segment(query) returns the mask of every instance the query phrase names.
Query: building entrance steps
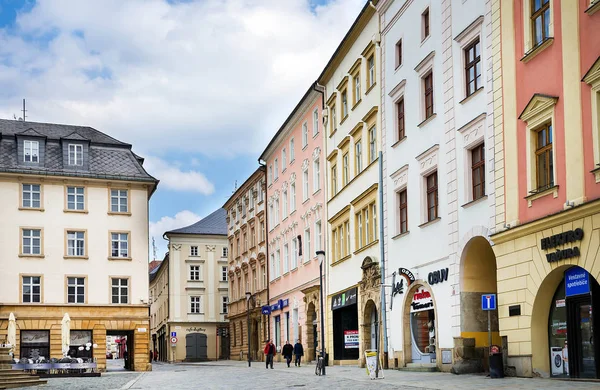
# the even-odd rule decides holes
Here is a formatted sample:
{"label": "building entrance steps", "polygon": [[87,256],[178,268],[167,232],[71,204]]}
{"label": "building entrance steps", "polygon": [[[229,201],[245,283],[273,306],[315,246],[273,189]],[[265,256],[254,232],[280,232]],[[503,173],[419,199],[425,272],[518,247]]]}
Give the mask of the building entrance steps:
{"label": "building entrance steps", "polygon": [[407,363],[406,367],[401,367],[397,369],[401,371],[416,372],[437,372],[438,370],[437,365],[434,363]]}
{"label": "building entrance steps", "polygon": [[10,348],[4,347],[0,347],[0,389],[24,387],[46,384],[47,380],[42,380],[37,376],[28,374],[23,370],[13,370],[11,364],[12,360],[9,354]]}

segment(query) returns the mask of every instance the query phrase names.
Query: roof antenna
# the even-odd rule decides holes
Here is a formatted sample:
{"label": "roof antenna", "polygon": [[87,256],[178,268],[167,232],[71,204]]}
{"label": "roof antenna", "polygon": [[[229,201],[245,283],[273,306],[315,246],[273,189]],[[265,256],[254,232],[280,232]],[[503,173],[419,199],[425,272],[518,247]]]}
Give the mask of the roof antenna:
{"label": "roof antenna", "polygon": [[23,107],[22,111],[23,115],[22,120],[25,121],[26,121],[26,111],[27,113],[26,106],[26,101],[24,97],[23,99]]}
{"label": "roof antenna", "polygon": [[152,237],[153,256],[153,260],[156,261],[156,256],[157,250],[154,237]]}
{"label": "roof antenna", "polygon": [[237,184],[237,180],[235,180],[234,188],[235,189],[231,192],[234,193],[237,191],[237,186],[238,188]]}

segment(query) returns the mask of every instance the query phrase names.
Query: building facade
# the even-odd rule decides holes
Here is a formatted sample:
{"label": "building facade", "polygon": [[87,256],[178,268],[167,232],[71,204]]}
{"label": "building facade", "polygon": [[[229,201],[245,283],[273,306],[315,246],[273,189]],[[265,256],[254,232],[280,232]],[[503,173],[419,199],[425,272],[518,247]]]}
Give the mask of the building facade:
{"label": "building facade", "polygon": [[[229,326],[230,358],[234,360],[247,360],[249,350],[251,360],[261,360],[263,356],[262,347],[268,338],[270,333],[268,315],[261,315],[261,306],[269,304],[268,289],[267,247],[266,234],[267,225],[265,206],[265,200],[266,180],[264,167],[259,167],[234,193],[225,204],[229,248],[228,255],[229,299],[229,310],[228,314]],[[249,292],[250,299],[246,298]]]}
{"label": "building facade", "polygon": [[600,2],[585,0],[569,2],[553,0],[535,1],[505,1],[493,0],[494,69],[501,67],[502,73],[494,78],[495,95],[503,98],[494,100],[496,141],[497,233],[492,236],[497,262],[499,330],[508,347],[507,365],[514,367],[517,375],[581,378],[600,378],[600,345],[598,341],[600,325],[598,313],[600,305],[599,294],[600,263],[597,259],[600,185],[599,165],[600,69]]}
{"label": "building facade", "polygon": [[326,186],[327,230],[327,315],[326,339],[330,362],[337,364],[364,364],[364,350],[377,348],[377,326],[380,313],[380,273],[379,269],[380,251],[378,180],[379,176],[380,126],[379,105],[380,101],[379,18],[371,2],[367,2],[318,79],[319,84],[325,86],[326,116],[324,133],[327,174]]}
{"label": "building facade", "polygon": [[[0,337],[6,337],[10,312],[15,315],[17,327],[15,357],[31,357],[39,354],[47,358],[62,358],[64,353],[96,359],[100,370],[106,369],[106,335],[126,336],[129,359],[127,368],[138,371],[150,370],[149,358],[148,247],[148,201],[159,183],[142,168],[143,159],[132,152],[131,146],[89,127],[5,120],[0,120],[0,197],[4,202],[0,214],[4,222],[0,228],[0,240],[2,244],[0,283]],[[70,318],[71,348],[64,351],[61,342],[61,322],[67,313]],[[92,348],[79,351],[78,347],[89,343]]]}
{"label": "building facade", "polygon": [[[219,209],[199,221],[189,226],[167,232],[163,235],[169,240],[169,254],[163,262],[167,268],[150,274],[151,317],[152,336],[160,356],[170,362],[215,360],[229,356],[229,339],[227,334],[228,286],[228,247],[225,209]],[[172,337],[176,337],[176,343],[172,342]]]}
{"label": "building facade", "polygon": [[[494,226],[494,175],[490,168],[494,161],[491,49],[491,3],[483,1],[381,1],[377,6],[381,19],[381,63],[382,139],[384,162],[386,281],[393,288],[386,290],[388,305],[389,364],[401,366],[419,364],[457,372],[481,371],[484,358],[481,349],[488,345],[487,318],[480,305],[481,293],[495,293],[495,261],[488,234]],[[493,339],[499,344],[496,315],[492,319]],[[476,356],[481,358],[467,362],[463,360]]]}
{"label": "building facade", "polygon": [[325,186],[323,140],[323,132],[321,116],[323,106],[322,94],[313,83],[306,93],[273,138],[259,159],[265,162],[267,167],[267,188],[268,228],[267,241],[269,249],[269,286],[272,338],[279,349],[287,341],[293,344],[298,340],[305,347],[305,359],[313,361],[320,338],[319,264],[315,251],[324,250],[324,228],[326,224],[324,212]]}

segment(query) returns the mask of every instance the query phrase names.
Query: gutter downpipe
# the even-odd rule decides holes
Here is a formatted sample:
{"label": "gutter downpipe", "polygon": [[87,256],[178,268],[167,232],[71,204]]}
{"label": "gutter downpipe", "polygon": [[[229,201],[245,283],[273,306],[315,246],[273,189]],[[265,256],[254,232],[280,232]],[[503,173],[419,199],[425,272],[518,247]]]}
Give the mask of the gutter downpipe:
{"label": "gutter downpipe", "polygon": [[[381,315],[383,326],[380,326],[380,333],[383,332],[383,367],[387,369],[388,367],[388,350],[386,305],[385,286],[384,288],[385,280],[385,262],[384,239],[384,227],[383,214],[384,216],[383,203],[384,196],[383,193],[383,154],[380,149],[379,156],[379,198],[380,224],[379,228],[380,232],[380,256],[381,286]],[[378,361],[377,366],[378,368],[379,363]]]}
{"label": "gutter downpipe", "polygon": [[[262,162],[259,157],[258,163],[262,169],[261,169],[265,174],[264,188],[262,189],[264,192],[265,200],[264,204],[265,208],[265,248],[266,252],[265,257],[265,267],[267,275],[267,284],[266,288],[267,292],[267,305],[270,305],[270,290],[269,286],[270,282],[269,268],[269,255],[268,234],[269,230],[268,221],[267,192],[268,185],[267,184],[267,178],[266,171],[267,173],[266,163]],[[267,324],[267,333],[268,335],[267,340],[271,340],[270,325],[271,316],[269,313]],[[262,314],[262,307],[261,312]]]}

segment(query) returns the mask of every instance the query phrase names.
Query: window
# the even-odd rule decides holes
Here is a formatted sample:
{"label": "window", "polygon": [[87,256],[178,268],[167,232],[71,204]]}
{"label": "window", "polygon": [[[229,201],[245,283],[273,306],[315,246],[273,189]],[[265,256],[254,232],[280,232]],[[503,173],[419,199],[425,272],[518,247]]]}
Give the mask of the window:
{"label": "window", "polygon": [[309,178],[308,169],[307,169],[303,171],[303,201],[306,201],[308,198],[309,184],[308,182]]}
{"label": "window", "polygon": [[129,287],[129,280],[125,278],[112,278],[111,284],[112,296],[112,304],[127,304],[129,300],[128,301]]}
{"label": "window", "polygon": [[284,255],[283,272],[285,273],[289,272],[289,264],[290,266],[289,259],[289,244],[286,243],[284,246]]}
{"label": "window", "polygon": [[485,161],[484,144],[482,144],[471,150],[472,188],[472,200],[477,200],[485,195]]}
{"label": "window", "polygon": [[228,312],[228,297],[226,296],[222,296],[222,307],[221,314],[227,314]]}
{"label": "window", "polygon": [[362,145],[361,141],[357,141],[355,145],[355,156],[356,160],[355,165],[356,174],[360,173],[363,169],[362,164]]}
{"label": "window", "polygon": [[67,210],[81,211],[85,210],[85,187],[70,187],[70,185],[67,189]]}
{"label": "window", "polygon": [[[376,204],[373,202],[360,210],[356,215],[357,236],[356,239],[358,249],[373,242],[377,239],[376,216]],[[347,227],[349,230],[349,225]],[[349,233],[348,238],[349,240]]]}
{"label": "window", "polygon": [[292,239],[292,257],[291,268],[292,270],[297,268],[298,264],[298,243],[297,238],[293,238],[295,239]]}
{"label": "window", "polygon": [[374,162],[377,157],[377,131],[375,126],[374,126],[369,129],[369,163],[370,163]]}
{"label": "window", "polygon": [[336,165],[332,165],[331,170],[331,196],[335,196],[336,195],[338,191],[337,186],[337,167]]}
{"label": "window", "polygon": [[276,251],[275,256],[275,273],[276,277],[282,276],[281,275],[281,270],[280,272],[281,264],[281,253],[279,247]]}
{"label": "window", "polygon": [[23,303],[41,303],[41,276],[22,276],[22,297]]}
{"label": "window", "polygon": [[398,217],[399,225],[399,234],[407,233],[408,229],[407,216],[408,218],[407,209],[408,211],[407,202],[407,191],[406,189],[399,192],[397,196],[398,197],[399,213]]}
{"label": "window", "polygon": [[270,280],[272,281],[276,278],[275,273],[275,255],[272,253],[270,256]]}
{"label": "window", "polygon": [[33,208],[37,209],[41,208],[41,185],[37,184],[22,184],[22,208]]}
{"label": "window", "polygon": [[322,250],[322,228],[321,221],[317,221],[315,224],[315,251]]}
{"label": "window", "polygon": [[127,233],[111,233],[111,257],[116,258],[129,258],[128,241],[129,234]]}
{"label": "window", "polygon": [[377,240],[378,234],[377,215],[376,204],[374,203],[370,205],[372,221],[372,234],[371,236],[373,241]]}
{"label": "window", "polygon": [[22,254],[27,255],[41,255],[41,229],[22,229]]}
{"label": "window", "polygon": [[273,167],[271,164],[269,167],[268,180],[268,181],[270,185],[273,181]]}
{"label": "window", "polygon": [[261,221],[260,224],[260,242],[264,242],[265,240],[265,226],[264,221]]}
{"label": "window", "polygon": [[267,266],[263,265],[260,267],[262,278],[262,286],[263,290],[265,288],[267,284],[267,280],[266,267]]}
{"label": "window", "polygon": [[250,248],[251,248],[255,247],[256,241],[255,229],[253,225],[250,230]]}
{"label": "window", "polygon": [[396,43],[396,47],[395,54],[396,54],[395,59],[395,67],[397,68],[402,65],[402,61],[403,59],[402,54],[403,56],[402,49],[402,39],[401,39]]}
{"label": "window", "polygon": [[430,34],[430,21],[429,8],[427,8],[422,14],[422,40],[426,39]]}
{"label": "window", "polygon": [[435,220],[438,216],[438,192],[437,171],[436,171],[426,177],[427,199],[427,222]]}
{"label": "window", "polygon": [[354,91],[354,104],[356,105],[361,99],[361,91],[360,76],[360,72],[359,72],[353,77]]}
{"label": "window", "polygon": [[253,291],[256,292],[258,288],[258,269],[254,269],[252,273],[253,275]]}
{"label": "window", "polygon": [[201,296],[190,296],[190,313],[193,314],[200,314],[202,313],[201,306]]}
{"label": "window", "polygon": [[310,228],[307,228],[304,233],[304,262],[308,262],[312,258],[311,251],[311,246],[310,242],[311,238],[310,232]]}
{"label": "window", "polygon": [[112,189],[111,192],[111,212],[116,213],[128,213],[128,190],[116,190]]}
{"label": "window", "polygon": [[331,106],[331,121],[330,134],[333,134],[337,129],[337,125],[336,108],[335,106]]}
{"label": "window", "polygon": [[332,251],[332,255],[333,261],[336,261],[342,257],[340,253],[339,254],[338,243],[338,234],[337,230],[334,229],[332,232],[332,240],[333,244]]}
{"label": "window", "polygon": [[279,224],[280,219],[279,218],[279,214],[280,208],[279,199],[277,198],[274,203],[275,215],[275,223],[276,225]]}
{"label": "window", "polygon": [[222,250],[222,256],[223,258],[227,258],[228,256],[228,249],[227,247],[223,247]]}
{"label": "window", "polygon": [[227,266],[222,266],[221,269],[221,281],[228,281],[228,271]]}
{"label": "window", "polygon": [[274,180],[277,180],[278,178],[278,161],[277,157],[274,161]]}
{"label": "window", "polygon": [[375,79],[376,75],[375,74],[375,56],[374,54],[369,57],[367,61],[368,65],[368,78],[367,82],[369,88],[373,86],[374,85],[376,80]]}
{"label": "window", "polygon": [[303,149],[307,146],[308,142],[308,126],[306,122],[302,125],[302,147]]}
{"label": "window", "polygon": [[433,107],[433,79],[432,72],[430,72],[423,78],[424,92],[425,114],[425,119],[429,118],[434,114]]}
{"label": "window", "polygon": [[24,162],[37,163],[39,162],[39,142],[37,141],[24,140]]}
{"label": "window", "polygon": [[85,303],[85,277],[67,277],[67,303]]}
{"label": "window", "polygon": [[198,256],[198,246],[191,246],[190,249],[190,256]]}
{"label": "window", "polygon": [[479,39],[477,39],[464,49],[465,56],[466,88],[466,96],[468,97],[478,90],[482,86],[481,77],[481,70],[480,43]]}
{"label": "window", "polygon": [[345,255],[349,255],[351,253],[350,228],[350,223],[351,222],[347,221],[344,224],[344,229],[346,236],[346,240]]}
{"label": "window", "polygon": [[282,173],[286,168],[287,163],[286,158],[286,150],[284,147],[282,150]]}
{"label": "window", "polygon": [[550,37],[550,0],[531,0],[531,21],[533,41],[534,47],[540,44]]}
{"label": "window", "polygon": [[546,124],[536,131],[537,139],[537,145],[535,154],[536,156],[536,176],[537,190],[538,192],[554,186],[553,167],[553,145],[552,124]]}
{"label": "window", "polygon": [[192,265],[191,267],[190,265],[190,275],[189,280],[192,281],[199,281],[200,279],[200,266],[196,265]]}
{"label": "window", "polygon": [[313,161],[313,192],[319,191],[320,187],[320,162],[318,158]]}
{"label": "window", "polygon": [[318,134],[319,130],[319,120],[318,109],[315,109],[313,112],[313,137],[314,137]]}
{"label": "window", "polygon": [[405,120],[404,99],[402,98],[396,103],[397,121],[397,140],[399,141],[405,138],[406,137],[405,130]]}
{"label": "window", "polygon": [[348,114],[347,94],[347,91],[345,90],[341,93],[342,107],[342,118],[346,118]]}
{"label": "window", "polygon": [[83,164],[83,145],[73,144],[69,144],[68,147],[68,165],[75,166],[82,166]]}
{"label": "window", "polygon": [[291,138],[290,141],[290,163],[291,163],[295,160],[294,145],[294,138]]}
{"label": "window", "polygon": [[86,255],[85,250],[85,231],[67,231],[67,256],[74,257],[82,257]]}
{"label": "window", "polygon": [[288,194],[287,190],[284,190],[282,193],[282,219],[284,219],[287,217],[288,213]]}
{"label": "window", "polygon": [[343,155],[343,184],[344,186],[348,184],[349,180],[349,157],[348,153],[347,153]]}

